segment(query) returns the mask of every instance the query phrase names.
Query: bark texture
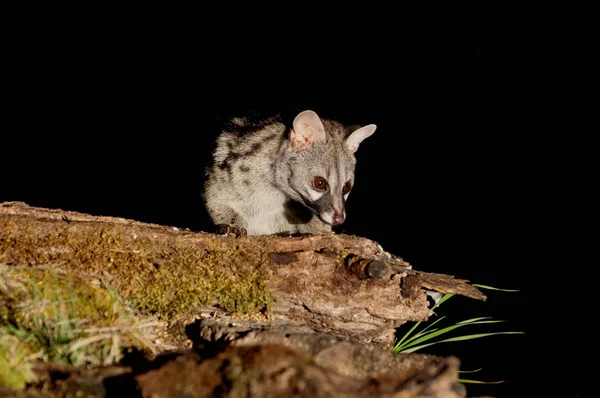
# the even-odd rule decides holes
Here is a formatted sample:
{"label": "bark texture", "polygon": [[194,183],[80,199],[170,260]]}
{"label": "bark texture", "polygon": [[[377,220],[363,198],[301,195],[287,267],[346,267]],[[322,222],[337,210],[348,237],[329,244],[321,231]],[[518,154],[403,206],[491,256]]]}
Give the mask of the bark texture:
{"label": "bark texture", "polygon": [[312,236],[264,236],[235,238],[122,219],[31,207],[19,202],[0,203],[0,267],[50,267],[109,284],[123,300],[133,303],[140,311],[158,316],[166,323],[162,338],[173,346],[191,349],[142,368],[133,368],[119,376],[95,377],[109,390],[113,382],[137,386],[142,396],[344,396],[445,397],[464,396],[464,389],[456,383],[459,359],[414,355],[394,355],[390,351],[394,341],[395,328],[408,321],[425,321],[431,314],[426,292],[454,293],[484,301],[485,296],[466,281],[449,276],[415,271],[407,262],[386,252],[376,242],[360,237],[332,233]]}

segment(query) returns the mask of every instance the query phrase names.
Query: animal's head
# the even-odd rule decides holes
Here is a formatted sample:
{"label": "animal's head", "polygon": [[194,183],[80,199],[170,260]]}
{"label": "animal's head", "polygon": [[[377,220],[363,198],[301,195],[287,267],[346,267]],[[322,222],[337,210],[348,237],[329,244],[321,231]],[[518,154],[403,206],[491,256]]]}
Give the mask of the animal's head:
{"label": "animal's head", "polygon": [[289,135],[290,147],[288,182],[294,192],[293,196],[299,200],[322,220],[331,225],[338,225],[344,223],[346,216],[345,203],[354,185],[354,175],[356,160],[354,154],[363,140],[374,133],[376,126],[372,124],[356,129],[350,129],[336,122],[328,120],[321,120],[314,111],[309,110],[299,113],[295,118]]}

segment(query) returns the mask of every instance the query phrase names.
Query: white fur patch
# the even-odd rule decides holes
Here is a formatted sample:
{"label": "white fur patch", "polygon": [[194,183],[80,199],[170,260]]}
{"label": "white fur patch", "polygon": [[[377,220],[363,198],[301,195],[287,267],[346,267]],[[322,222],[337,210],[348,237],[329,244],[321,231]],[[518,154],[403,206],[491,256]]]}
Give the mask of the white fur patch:
{"label": "white fur patch", "polygon": [[309,194],[312,200],[315,201],[319,200],[323,195],[323,192],[313,191],[315,190],[309,190]]}
{"label": "white fur patch", "polygon": [[321,217],[326,223],[333,224],[333,213],[332,213],[326,212],[328,213],[321,213],[320,215]]}

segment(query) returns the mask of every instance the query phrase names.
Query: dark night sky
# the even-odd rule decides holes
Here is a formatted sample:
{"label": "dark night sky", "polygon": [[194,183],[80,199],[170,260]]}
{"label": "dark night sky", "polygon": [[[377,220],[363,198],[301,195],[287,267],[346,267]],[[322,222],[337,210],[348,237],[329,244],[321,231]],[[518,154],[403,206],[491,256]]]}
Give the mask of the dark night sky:
{"label": "dark night sky", "polygon": [[548,199],[557,195],[548,185],[557,164],[548,161],[553,143],[539,123],[549,89],[543,82],[543,68],[536,60],[536,43],[524,38],[491,33],[480,27],[459,35],[449,35],[442,30],[426,35],[406,35],[383,29],[371,31],[369,35],[337,33],[323,38],[316,34],[279,44],[272,39],[277,31],[245,35],[217,44],[209,34],[196,42],[191,38],[135,35],[108,37],[101,34],[61,40],[36,36],[15,58],[9,112],[15,121],[2,146],[5,182],[0,189],[0,200],[21,200],[33,205],[127,218],[206,231],[212,230],[200,199],[202,167],[222,119],[251,110],[267,112],[290,109],[313,109],[320,114],[353,123],[377,123],[378,131],[359,148],[356,185],[348,203],[348,220],[338,231],[369,237],[423,271],[440,272],[502,288],[521,289],[520,293],[490,293],[486,304],[455,297],[439,310],[457,320],[486,315],[508,320],[504,325],[484,330],[526,330],[527,336],[498,336],[471,342],[436,346],[430,353],[461,356],[465,369],[485,368],[471,378],[508,381],[500,386],[469,386],[470,395],[516,396],[532,383],[531,368],[546,366],[533,356],[533,346],[541,342],[531,312],[537,310],[546,294],[555,294],[552,288],[534,292],[538,274],[552,265],[542,253],[551,250],[551,240],[543,242],[553,224],[546,218],[552,207]]}

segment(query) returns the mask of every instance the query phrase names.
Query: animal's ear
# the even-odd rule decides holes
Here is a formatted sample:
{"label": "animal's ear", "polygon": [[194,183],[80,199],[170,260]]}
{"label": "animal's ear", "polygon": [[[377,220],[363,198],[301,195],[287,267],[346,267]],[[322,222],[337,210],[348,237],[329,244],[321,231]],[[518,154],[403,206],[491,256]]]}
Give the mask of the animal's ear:
{"label": "animal's ear", "polygon": [[352,153],[356,152],[361,142],[365,139],[372,135],[375,131],[377,127],[375,124],[371,124],[360,128],[356,130],[347,138],[346,143],[347,147],[349,148]]}
{"label": "animal's ear", "polygon": [[293,121],[293,128],[290,132],[290,141],[293,149],[307,149],[317,142],[324,142],[326,139],[326,134],[324,126],[318,115],[313,111],[307,110],[298,114]]}

